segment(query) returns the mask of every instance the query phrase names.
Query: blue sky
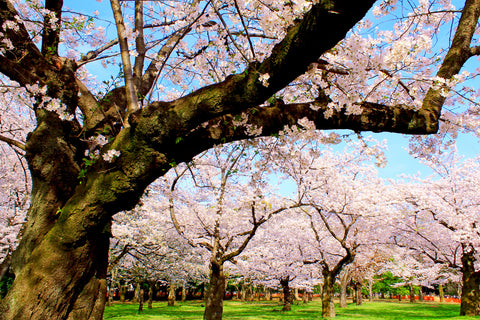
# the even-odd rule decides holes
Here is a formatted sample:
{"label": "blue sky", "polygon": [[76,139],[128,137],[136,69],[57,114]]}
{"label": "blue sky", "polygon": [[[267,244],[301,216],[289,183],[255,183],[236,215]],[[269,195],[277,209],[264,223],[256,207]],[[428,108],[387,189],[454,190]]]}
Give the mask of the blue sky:
{"label": "blue sky", "polygon": [[[429,175],[431,171],[408,153],[409,136],[391,133],[364,133],[365,136],[370,135],[378,141],[387,140],[388,150],[386,151],[387,163],[386,167],[378,169],[380,175],[385,178],[395,178],[402,174],[413,175],[419,173],[423,176]],[[100,2],[96,1],[66,1],[66,6],[89,14],[95,10],[100,10],[100,16],[112,21],[113,20],[110,7],[109,0],[104,0]],[[459,136],[457,143],[458,153],[470,158],[475,157],[480,155],[480,139],[470,135],[463,134]],[[100,78],[102,74],[110,76],[110,72],[106,72],[99,64],[93,64],[89,68],[99,81],[104,80]],[[113,24],[108,29],[108,34],[112,37],[116,36]],[[460,8],[459,1],[455,0],[453,2]],[[479,64],[476,59],[470,63]],[[120,61],[119,57],[116,61]]]}

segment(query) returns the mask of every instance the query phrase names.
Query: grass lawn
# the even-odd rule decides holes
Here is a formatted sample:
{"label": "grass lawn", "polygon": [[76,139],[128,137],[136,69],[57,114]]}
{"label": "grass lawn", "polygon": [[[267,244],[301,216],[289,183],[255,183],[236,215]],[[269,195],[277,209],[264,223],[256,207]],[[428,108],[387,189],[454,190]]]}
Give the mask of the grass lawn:
{"label": "grass lawn", "polygon": [[[452,319],[465,320],[478,318],[458,316],[460,306],[456,304],[444,304],[429,302],[411,304],[394,302],[366,302],[360,306],[349,304],[347,308],[343,309],[336,307],[337,317],[334,319],[360,319],[365,320],[380,319],[391,320]],[[283,312],[277,302],[248,302],[224,301],[224,320],[260,319],[288,319],[292,320],[313,319],[320,319],[321,311],[321,301],[315,301],[305,304],[292,305],[292,312]],[[177,302],[174,307],[168,307],[166,302],[154,303],[153,309],[148,309],[145,305],[143,314],[138,314],[138,304],[122,304],[118,303],[105,309],[104,320],[137,320],[148,319],[163,320],[202,319],[204,307],[202,301],[189,301],[184,303]]]}

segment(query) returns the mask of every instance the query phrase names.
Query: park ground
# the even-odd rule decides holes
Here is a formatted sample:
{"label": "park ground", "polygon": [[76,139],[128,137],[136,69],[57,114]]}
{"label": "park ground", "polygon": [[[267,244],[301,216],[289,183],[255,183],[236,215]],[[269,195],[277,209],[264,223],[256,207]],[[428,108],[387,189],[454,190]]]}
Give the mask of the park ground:
{"label": "park ground", "polygon": [[[334,318],[339,320],[352,319],[371,320],[376,319],[393,320],[452,319],[464,320],[471,319],[479,319],[472,317],[459,317],[460,304],[452,303],[420,302],[414,303],[386,301],[374,301],[366,302],[361,305],[349,304],[347,308],[340,309],[336,306],[337,316]],[[306,304],[301,303],[294,303],[290,312],[282,312],[278,302],[269,302],[265,301],[255,302],[224,301],[224,320],[284,319],[296,320],[321,319],[321,300],[315,300]],[[172,307],[167,306],[167,302],[155,302],[152,309],[145,308],[141,314],[138,313],[138,305],[128,303],[124,304],[118,303],[106,308],[104,315],[104,320],[163,320],[202,319],[204,309],[202,300],[182,302],[178,302]]]}

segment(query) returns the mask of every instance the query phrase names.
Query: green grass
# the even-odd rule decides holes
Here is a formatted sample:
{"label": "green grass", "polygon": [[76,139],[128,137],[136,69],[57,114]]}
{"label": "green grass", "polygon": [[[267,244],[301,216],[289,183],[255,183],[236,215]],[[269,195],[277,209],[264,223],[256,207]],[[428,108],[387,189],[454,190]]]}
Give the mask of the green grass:
{"label": "green grass", "polygon": [[[458,316],[460,306],[456,304],[444,304],[429,302],[412,304],[408,303],[386,302],[367,302],[360,306],[349,304],[347,308],[341,309],[336,306],[337,317],[334,319],[354,319],[371,320],[375,319],[390,320],[453,319],[465,320],[478,318]],[[274,302],[247,302],[225,301],[223,319],[227,320],[260,319],[288,319],[293,320],[320,319],[321,313],[321,301],[315,301],[305,304],[292,305],[292,312],[281,312],[281,306]],[[166,302],[154,303],[153,309],[148,309],[145,305],[143,314],[138,314],[138,304],[122,304],[118,303],[105,309],[104,320],[140,320],[147,319],[163,320],[202,319],[204,309],[202,301],[189,301],[184,303],[177,302],[175,306],[169,308]]]}

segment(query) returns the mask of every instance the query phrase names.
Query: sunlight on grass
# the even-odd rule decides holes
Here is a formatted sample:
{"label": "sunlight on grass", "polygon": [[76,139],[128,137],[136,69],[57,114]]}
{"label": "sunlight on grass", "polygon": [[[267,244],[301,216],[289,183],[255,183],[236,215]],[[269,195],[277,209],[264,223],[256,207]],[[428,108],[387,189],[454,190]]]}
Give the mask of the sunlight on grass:
{"label": "sunlight on grass", "polygon": [[[413,304],[407,303],[385,302],[367,302],[360,306],[349,304],[347,308],[343,309],[336,307],[337,317],[334,319],[360,319],[364,320],[381,319],[389,320],[458,319],[476,319],[472,317],[459,317],[459,304],[443,304],[430,302]],[[224,304],[224,320],[231,320],[256,319],[260,320],[269,319],[285,319],[296,320],[319,319],[321,315],[321,301],[314,301],[307,304],[300,303],[292,305],[292,312],[281,312],[282,306],[275,302],[262,301],[258,302],[249,302],[227,301]],[[143,314],[138,314],[138,304],[123,304],[117,303],[105,309],[104,320],[140,320],[147,319],[163,320],[202,319],[204,309],[202,301],[190,301],[183,303],[177,302],[174,307],[168,307],[166,302],[155,303],[152,310],[145,307]]]}

